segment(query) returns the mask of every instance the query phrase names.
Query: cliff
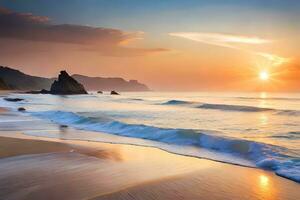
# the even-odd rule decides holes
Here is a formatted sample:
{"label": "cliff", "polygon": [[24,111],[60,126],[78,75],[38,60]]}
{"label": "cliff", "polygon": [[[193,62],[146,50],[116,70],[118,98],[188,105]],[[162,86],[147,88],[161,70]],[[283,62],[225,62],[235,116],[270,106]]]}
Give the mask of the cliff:
{"label": "cliff", "polygon": [[[92,77],[82,75],[76,74],[71,76],[72,77],[79,82],[88,90],[93,90],[110,91],[114,90],[119,91],[149,91],[149,88],[144,84],[140,83],[136,80],[127,81],[122,78],[114,78]],[[19,90],[39,90],[43,89],[50,90],[51,85],[56,78],[46,78],[28,75],[18,70],[7,67],[0,66],[0,78],[9,86],[14,89]]]}
{"label": "cliff", "polygon": [[144,84],[140,83],[136,80],[133,80],[127,81],[122,78],[111,78],[93,77],[85,76],[77,74],[73,74],[72,77],[83,84],[88,90],[94,90],[109,91],[113,90],[120,91],[149,91],[149,88]]}
{"label": "cliff", "polygon": [[0,79],[1,79],[8,85],[14,89],[19,90],[39,90],[45,88],[50,88],[51,83],[53,82],[51,79],[33,76],[25,74],[17,70],[7,67],[0,66]]}

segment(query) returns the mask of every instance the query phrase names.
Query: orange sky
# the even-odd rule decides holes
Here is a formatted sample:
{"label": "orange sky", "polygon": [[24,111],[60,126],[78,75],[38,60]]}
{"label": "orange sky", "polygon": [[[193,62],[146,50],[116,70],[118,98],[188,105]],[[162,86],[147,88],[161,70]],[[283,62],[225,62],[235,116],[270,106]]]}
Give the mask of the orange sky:
{"label": "orange sky", "polygon": [[[162,30],[148,30],[152,24],[147,24],[136,31],[126,30],[119,28],[100,28],[100,26],[65,24],[51,21],[51,17],[32,13],[16,11],[1,7],[0,12],[0,55],[1,65],[13,67],[34,75],[51,77],[56,76],[61,69],[65,69],[70,73],[78,73],[91,76],[120,77],[127,79],[136,79],[148,85],[151,89],[169,91],[295,91],[300,91],[300,68],[298,47],[300,43],[298,27],[289,29],[292,25],[293,21],[288,25],[288,21],[291,17],[274,11],[256,16],[252,21],[243,21],[243,13],[237,13],[236,17],[241,17],[241,21],[234,23],[225,22],[224,27],[213,26],[209,28],[207,20],[203,29],[199,28],[203,21],[196,24],[197,20],[193,19],[195,28],[174,27],[162,26]],[[269,73],[270,78],[264,81],[259,79],[259,74],[262,70]],[[265,23],[259,23],[260,16]],[[269,17],[267,21],[263,17]]]}

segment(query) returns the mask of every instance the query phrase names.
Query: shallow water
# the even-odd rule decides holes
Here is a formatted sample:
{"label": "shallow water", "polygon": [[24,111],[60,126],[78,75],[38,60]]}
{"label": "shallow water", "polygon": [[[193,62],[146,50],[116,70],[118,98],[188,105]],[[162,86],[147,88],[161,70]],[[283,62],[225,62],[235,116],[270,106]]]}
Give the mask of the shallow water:
{"label": "shallow water", "polygon": [[[134,141],[135,144],[154,146],[185,155],[209,158],[243,165],[260,167],[274,170],[277,174],[291,179],[300,182],[300,94],[252,93],[160,93],[156,92],[138,93],[123,93],[119,96],[93,93],[89,95],[65,96],[18,94],[11,94],[10,97],[24,97],[25,101],[16,103],[0,100],[0,106],[9,107],[15,110],[21,106],[28,110],[22,117],[28,119],[30,114],[30,119],[40,118],[45,122],[53,122],[70,126],[75,128],[98,132],[104,132],[116,135],[144,139]],[[52,136],[50,132],[43,136]],[[119,142],[115,137],[113,142]],[[129,139],[127,143],[133,143]],[[6,118],[0,120],[10,120]]]}

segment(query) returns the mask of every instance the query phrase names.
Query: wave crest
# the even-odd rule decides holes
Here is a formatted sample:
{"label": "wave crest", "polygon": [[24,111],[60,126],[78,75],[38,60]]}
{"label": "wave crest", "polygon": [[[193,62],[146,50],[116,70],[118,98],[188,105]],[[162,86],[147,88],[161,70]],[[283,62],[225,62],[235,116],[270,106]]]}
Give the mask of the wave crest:
{"label": "wave crest", "polygon": [[161,104],[164,105],[179,105],[192,104],[193,102],[186,101],[180,100],[170,100]]}
{"label": "wave crest", "polygon": [[[93,131],[104,132],[122,136],[138,138],[150,140],[173,145],[190,146],[212,150],[217,152],[226,153],[249,160],[256,164],[256,166],[277,171],[283,176],[287,177],[299,182],[300,169],[297,171],[299,164],[300,166],[300,161],[292,161],[290,156],[286,154],[287,149],[277,146],[251,141],[213,135],[206,131],[187,129],[174,129],[162,128],[137,124],[127,124],[122,122],[116,121],[101,117],[88,117],[83,113],[78,113],[58,111],[47,111],[43,112],[31,113],[35,116],[53,121],[57,123],[72,126],[75,128]],[[291,170],[296,170],[298,175],[293,176],[289,174]],[[181,153],[187,155],[189,154],[183,153]]]}
{"label": "wave crest", "polygon": [[163,105],[177,105],[179,106],[190,105],[195,108],[204,109],[218,110],[223,111],[242,112],[272,112],[275,114],[279,115],[298,116],[300,115],[300,110],[280,110],[272,108],[268,108],[252,106],[241,105],[225,104],[217,104],[203,103],[199,103],[188,101],[175,100],[171,100],[160,104]]}
{"label": "wave crest", "polygon": [[233,111],[250,112],[258,112],[269,111],[273,111],[274,109],[269,108],[265,108],[250,106],[236,105],[218,104],[203,104],[199,106],[198,107],[198,108],[207,109],[211,109],[227,111]]}

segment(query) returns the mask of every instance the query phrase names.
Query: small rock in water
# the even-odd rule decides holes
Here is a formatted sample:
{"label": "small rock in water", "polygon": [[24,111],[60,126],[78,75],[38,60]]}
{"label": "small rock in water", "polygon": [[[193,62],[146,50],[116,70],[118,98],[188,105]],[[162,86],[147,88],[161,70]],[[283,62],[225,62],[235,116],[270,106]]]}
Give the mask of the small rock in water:
{"label": "small rock in water", "polygon": [[96,92],[99,94],[103,94],[103,92],[101,91]]}
{"label": "small rock in water", "polygon": [[39,91],[32,90],[30,91],[24,92],[27,94],[39,94],[41,92]]}
{"label": "small rock in water", "polygon": [[25,99],[19,98],[4,98],[4,100],[12,102],[17,102],[22,101]]}
{"label": "small rock in water", "polygon": [[67,128],[69,126],[67,125],[60,125],[60,128]]}
{"label": "small rock in water", "polygon": [[121,95],[115,91],[111,91],[111,95]]}
{"label": "small rock in water", "polygon": [[50,91],[45,89],[42,89],[40,92],[40,94],[50,94]]}
{"label": "small rock in water", "polygon": [[33,91],[28,91],[25,93],[30,94],[50,94],[50,91],[43,89],[38,91],[31,90]]}
{"label": "small rock in water", "polygon": [[20,107],[19,106],[18,111],[22,112],[27,110],[26,109],[22,107]]}

